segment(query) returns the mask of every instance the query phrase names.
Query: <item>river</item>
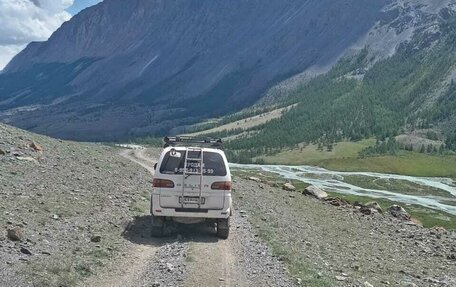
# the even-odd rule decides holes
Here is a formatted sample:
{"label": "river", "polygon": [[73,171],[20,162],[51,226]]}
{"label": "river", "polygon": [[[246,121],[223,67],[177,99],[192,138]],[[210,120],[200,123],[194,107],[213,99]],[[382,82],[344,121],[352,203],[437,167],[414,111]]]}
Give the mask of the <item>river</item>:
{"label": "river", "polygon": [[[455,183],[452,179],[446,178],[418,177],[368,172],[344,172],[332,171],[318,167],[306,166],[265,165],[254,165],[230,164],[230,168],[247,169],[254,169],[279,175],[287,179],[291,179],[301,181],[318,187],[326,191],[363,196],[374,198],[382,198],[406,204],[415,204],[456,215],[456,187]],[[380,179],[389,179],[406,181],[420,185],[435,188],[446,192],[449,197],[430,195],[417,195],[401,194],[399,190],[384,190],[363,188],[344,182],[344,177],[349,176],[362,176]]]}

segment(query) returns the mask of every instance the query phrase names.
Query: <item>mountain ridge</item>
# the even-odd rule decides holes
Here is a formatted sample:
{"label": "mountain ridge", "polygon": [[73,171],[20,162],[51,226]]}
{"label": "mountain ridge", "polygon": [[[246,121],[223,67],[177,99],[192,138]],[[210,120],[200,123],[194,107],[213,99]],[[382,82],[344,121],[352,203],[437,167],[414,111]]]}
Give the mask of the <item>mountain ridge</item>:
{"label": "mountain ridge", "polygon": [[[266,3],[256,0],[230,2],[220,1],[129,1],[109,0],[82,12],[56,31],[47,42],[31,44],[5,68],[6,77],[36,69],[35,74],[45,74],[56,71],[46,65],[61,63],[76,75],[45,95],[27,91],[28,85],[36,81],[23,82],[16,88],[0,94],[0,101],[9,100],[8,104],[0,104],[0,109],[9,110],[26,105],[29,100],[20,102],[21,98],[32,98],[37,106],[32,112],[3,116],[4,120],[24,128],[65,138],[96,140],[109,122],[118,129],[105,131],[107,139],[144,133],[156,133],[178,125],[195,122],[200,118],[224,114],[247,106],[257,101],[269,86],[304,70],[308,67],[334,61],[362,34],[366,33],[382,14],[379,12],[387,1],[379,1],[369,7],[356,0],[338,4],[331,1],[270,1]],[[76,61],[91,61],[82,73]],[[76,117],[80,123],[68,122],[69,115]],[[67,127],[63,128],[53,122],[67,122]],[[98,106],[100,115],[89,111]],[[130,122],[125,126],[115,118]],[[20,81],[10,78],[10,82]],[[50,77],[47,82],[56,80]]]}
{"label": "mountain ridge", "polygon": [[297,75],[307,74],[311,76],[326,72],[343,56],[357,53],[365,47],[370,47],[370,56],[376,61],[391,56],[399,45],[410,38],[415,32],[430,29],[443,18],[443,11],[450,9],[452,1],[404,1],[382,0],[368,6],[357,0],[343,2],[319,1],[276,0],[265,3],[257,0],[215,1],[178,0],[132,1],[108,0],[81,12],[55,32],[47,42],[31,44],[10,62],[0,79],[0,101],[0,120],[37,132],[68,139],[89,140],[116,140],[151,134],[163,134],[176,127],[189,125],[203,119],[238,111],[255,103],[274,85]]}

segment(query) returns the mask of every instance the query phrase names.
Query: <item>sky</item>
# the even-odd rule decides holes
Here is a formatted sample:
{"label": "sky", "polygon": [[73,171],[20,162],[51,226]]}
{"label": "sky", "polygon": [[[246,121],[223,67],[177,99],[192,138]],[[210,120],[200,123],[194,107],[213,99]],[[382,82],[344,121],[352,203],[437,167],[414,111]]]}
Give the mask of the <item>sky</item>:
{"label": "sky", "polygon": [[74,15],[78,13],[80,11],[85,8],[96,4],[102,1],[100,0],[75,0],[73,5],[67,9],[66,9],[70,14]]}
{"label": "sky", "polygon": [[50,35],[66,21],[83,9],[102,1],[100,0],[0,0],[0,71],[4,68],[8,62],[28,44],[33,41],[44,41],[48,39]]}

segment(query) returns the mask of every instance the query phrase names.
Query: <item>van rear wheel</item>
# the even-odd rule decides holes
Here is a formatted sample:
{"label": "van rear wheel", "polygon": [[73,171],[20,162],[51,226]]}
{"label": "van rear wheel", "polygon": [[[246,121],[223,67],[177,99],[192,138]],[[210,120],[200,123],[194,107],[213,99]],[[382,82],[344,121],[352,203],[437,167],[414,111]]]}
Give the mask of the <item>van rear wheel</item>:
{"label": "van rear wheel", "polygon": [[155,215],[151,215],[151,236],[154,237],[163,237],[164,233],[164,222],[163,218],[154,216]]}
{"label": "van rear wheel", "polygon": [[221,238],[222,239],[226,239],[229,237],[230,223],[230,218],[226,218],[228,219],[219,219],[217,223],[217,237]]}

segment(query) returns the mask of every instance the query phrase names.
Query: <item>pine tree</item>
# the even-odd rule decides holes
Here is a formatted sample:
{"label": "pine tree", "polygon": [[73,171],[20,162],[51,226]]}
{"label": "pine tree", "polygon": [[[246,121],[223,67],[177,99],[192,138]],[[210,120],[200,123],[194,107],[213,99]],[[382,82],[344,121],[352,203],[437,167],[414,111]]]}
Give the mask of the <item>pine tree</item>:
{"label": "pine tree", "polygon": [[444,144],[441,144],[439,148],[439,153],[440,155],[444,154],[445,147]]}
{"label": "pine tree", "polygon": [[426,150],[424,143],[421,147],[420,152],[421,153],[425,153],[426,151]]}
{"label": "pine tree", "polygon": [[333,150],[333,144],[331,143],[327,145],[327,150],[328,152],[332,152]]}

